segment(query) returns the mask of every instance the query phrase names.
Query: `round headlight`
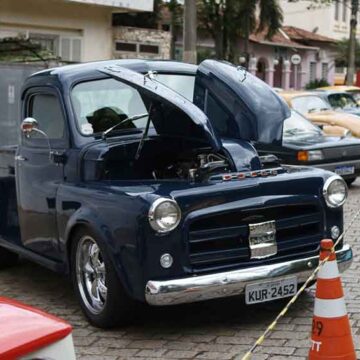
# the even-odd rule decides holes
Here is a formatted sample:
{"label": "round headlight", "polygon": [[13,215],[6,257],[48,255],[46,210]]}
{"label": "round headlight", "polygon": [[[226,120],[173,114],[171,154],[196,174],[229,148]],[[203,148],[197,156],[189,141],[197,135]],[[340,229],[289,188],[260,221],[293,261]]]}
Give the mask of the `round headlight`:
{"label": "round headlight", "polygon": [[181,217],[181,211],[179,207],[175,201],[171,199],[161,198],[158,199],[151,205],[148,216],[151,227],[156,231],[162,233],[168,232],[174,230],[178,225],[180,221]]}
{"label": "round headlight", "polygon": [[324,197],[326,202],[328,206],[332,208],[336,208],[342,206],[345,202],[347,198],[348,192],[347,186],[345,182],[341,177],[337,176],[333,176],[326,180],[324,185],[323,192]]}

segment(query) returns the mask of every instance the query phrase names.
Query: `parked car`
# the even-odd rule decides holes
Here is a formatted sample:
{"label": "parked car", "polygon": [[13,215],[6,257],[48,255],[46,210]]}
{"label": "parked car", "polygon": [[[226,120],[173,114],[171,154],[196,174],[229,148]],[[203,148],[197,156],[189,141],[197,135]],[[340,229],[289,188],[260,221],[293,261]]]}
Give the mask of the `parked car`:
{"label": "parked car", "polygon": [[255,145],[260,155],[272,154],[278,157],[281,163],[295,165],[303,165],[319,167],[336,173],[344,178],[348,185],[352,184],[360,173],[360,140],[355,138],[341,137],[333,137],[325,136],[319,127],[314,125],[299,113],[292,109],[290,118],[284,120],[283,141],[282,145],[262,144]]}
{"label": "parked car", "polygon": [[[243,294],[247,305],[292,296],[318,263],[319,243],[324,238],[338,239],[343,229],[343,206],[347,196],[347,186],[340,176],[317,168],[280,166],[267,158],[261,159],[251,142],[281,144],[283,122],[290,115],[288,106],[269,86],[243,69],[223,62],[206,60],[197,67],[188,64],[134,60],[112,61],[74,65],[43,71],[32,76],[25,82],[21,96],[22,108],[21,139],[16,151],[11,147],[0,148],[1,190],[0,195],[1,217],[0,266],[15,264],[17,253],[58,272],[71,275],[76,295],[85,314],[92,324],[102,327],[115,326],[129,319],[133,313],[134,300],[153,305],[170,305]],[[341,241],[336,249],[340,270],[348,268],[352,259],[351,246]],[[155,78],[172,85],[178,93]]]}
{"label": "parked car", "polygon": [[355,99],[360,106],[360,87],[356,86],[339,85],[337,86],[328,86],[319,88],[316,90],[322,90],[329,91],[327,90],[334,91],[332,90],[337,91],[350,93]]}
{"label": "parked car", "polygon": [[338,91],[334,90],[317,90],[330,105],[333,110],[339,111],[360,116],[360,108],[357,102],[352,94],[345,92]]}
{"label": "parked car", "polygon": [[329,135],[344,136],[349,130],[353,136],[360,137],[360,117],[356,116],[356,115],[344,113],[333,110],[330,105],[322,96],[319,92],[293,91],[279,93],[285,100],[289,106],[299,112],[316,125],[320,126],[325,133]]}
{"label": "parked car", "polygon": [[72,335],[72,327],[67,323],[56,317],[24,304],[4,297],[0,297],[0,360],[33,360],[37,359],[56,360],[76,360]]}

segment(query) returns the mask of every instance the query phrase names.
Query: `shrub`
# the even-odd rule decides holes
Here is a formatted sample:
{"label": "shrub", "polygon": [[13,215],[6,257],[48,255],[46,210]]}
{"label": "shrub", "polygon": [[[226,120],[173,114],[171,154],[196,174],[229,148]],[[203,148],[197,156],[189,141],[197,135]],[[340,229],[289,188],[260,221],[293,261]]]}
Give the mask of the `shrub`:
{"label": "shrub", "polygon": [[321,87],[329,86],[330,85],[326,79],[316,79],[312,81],[305,85],[305,89],[311,90],[309,89],[315,89]]}

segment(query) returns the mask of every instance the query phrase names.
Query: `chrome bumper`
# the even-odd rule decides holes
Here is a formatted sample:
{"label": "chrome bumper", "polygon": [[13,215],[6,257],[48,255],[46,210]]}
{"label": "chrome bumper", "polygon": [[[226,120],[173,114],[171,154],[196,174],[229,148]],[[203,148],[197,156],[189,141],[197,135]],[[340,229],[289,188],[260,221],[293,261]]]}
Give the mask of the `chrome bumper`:
{"label": "chrome bumper", "polygon": [[[145,290],[145,296],[148,304],[157,306],[170,305],[200,301],[243,294],[246,286],[251,283],[272,279],[272,278],[277,280],[290,275],[296,275],[299,283],[304,283],[310,275],[318,263],[318,256],[315,256],[281,263],[238,270],[207,275],[195,276],[185,278],[162,281],[148,281]],[[352,251],[349,245],[345,244],[342,249],[336,252],[340,272],[345,271],[350,265],[352,261]]]}

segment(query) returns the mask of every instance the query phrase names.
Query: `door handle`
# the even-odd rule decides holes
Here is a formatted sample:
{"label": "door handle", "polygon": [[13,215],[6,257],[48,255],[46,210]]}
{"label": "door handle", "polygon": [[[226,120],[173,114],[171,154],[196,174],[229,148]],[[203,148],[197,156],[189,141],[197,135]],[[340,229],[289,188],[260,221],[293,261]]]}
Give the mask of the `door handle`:
{"label": "door handle", "polygon": [[15,156],[15,161],[27,161],[28,159],[20,155],[16,155],[18,156]]}

